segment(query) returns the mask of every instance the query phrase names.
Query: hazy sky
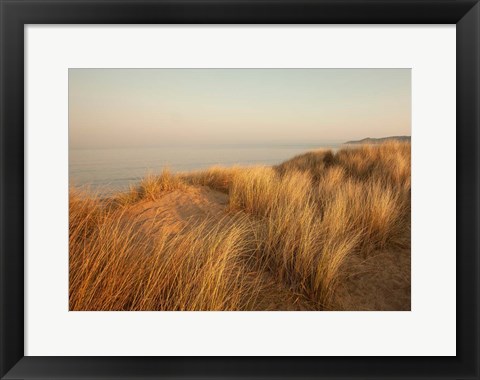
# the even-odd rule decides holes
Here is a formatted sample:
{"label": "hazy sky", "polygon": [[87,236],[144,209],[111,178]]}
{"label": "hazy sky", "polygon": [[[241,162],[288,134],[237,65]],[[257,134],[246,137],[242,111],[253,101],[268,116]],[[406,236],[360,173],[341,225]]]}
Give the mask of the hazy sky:
{"label": "hazy sky", "polygon": [[382,137],[394,135],[411,135],[411,71],[407,69],[69,69],[69,134],[71,148],[159,146],[177,144],[298,143],[311,143],[340,142],[368,137]]}

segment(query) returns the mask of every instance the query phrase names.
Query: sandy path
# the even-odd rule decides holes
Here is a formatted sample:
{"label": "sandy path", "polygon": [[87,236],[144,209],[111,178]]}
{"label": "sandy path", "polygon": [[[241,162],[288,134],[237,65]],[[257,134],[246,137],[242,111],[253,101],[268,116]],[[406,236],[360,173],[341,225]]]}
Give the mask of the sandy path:
{"label": "sandy path", "polygon": [[400,250],[394,251],[373,252],[367,260],[354,255],[349,258],[345,265],[345,269],[349,272],[336,293],[336,308],[340,310],[373,310],[398,311],[411,309],[411,281],[410,250]]}
{"label": "sandy path", "polygon": [[226,207],[228,203],[228,195],[203,186],[201,187],[192,187],[185,191],[176,190],[165,194],[156,200],[148,200],[140,202],[132,207],[130,207],[124,217],[135,217],[139,224],[149,229],[152,225],[152,221],[161,219],[163,225],[169,224],[172,232],[177,232],[188,222],[200,221],[210,217],[221,219],[226,213]]}

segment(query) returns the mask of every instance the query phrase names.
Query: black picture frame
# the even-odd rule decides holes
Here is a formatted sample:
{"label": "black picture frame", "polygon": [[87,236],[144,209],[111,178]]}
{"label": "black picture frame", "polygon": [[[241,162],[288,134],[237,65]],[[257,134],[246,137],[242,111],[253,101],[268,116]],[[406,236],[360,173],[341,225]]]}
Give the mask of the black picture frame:
{"label": "black picture frame", "polygon": [[[479,205],[479,114],[480,6],[477,0],[348,0],[337,1],[293,0],[242,0],[226,1],[204,0],[74,0],[0,0],[1,24],[1,46],[0,208],[1,299],[0,314],[0,376],[5,379],[178,378],[333,378],[434,379],[479,379]],[[32,357],[24,356],[24,85],[24,25],[29,24],[149,24],[154,23],[249,24],[456,24],[457,106],[456,128],[457,212],[457,311],[457,355],[453,357]]]}

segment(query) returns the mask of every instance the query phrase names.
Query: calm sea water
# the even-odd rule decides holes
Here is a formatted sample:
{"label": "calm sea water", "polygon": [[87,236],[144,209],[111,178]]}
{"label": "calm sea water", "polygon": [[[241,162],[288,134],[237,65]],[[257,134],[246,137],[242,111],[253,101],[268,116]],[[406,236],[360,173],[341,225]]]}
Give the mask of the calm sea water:
{"label": "calm sea water", "polygon": [[194,146],[175,146],[151,148],[81,149],[71,149],[69,153],[69,175],[70,183],[76,186],[88,185],[94,190],[105,193],[125,189],[136,183],[147,174],[160,172],[163,168],[167,168],[174,172],[183,172],[207,168],[214,165],[227,166],[239,165],[243,166],[260,164],[275,165],[304,152],[317,149],[338,149],[339,144],[305,144],[287,145],[283,145]]}

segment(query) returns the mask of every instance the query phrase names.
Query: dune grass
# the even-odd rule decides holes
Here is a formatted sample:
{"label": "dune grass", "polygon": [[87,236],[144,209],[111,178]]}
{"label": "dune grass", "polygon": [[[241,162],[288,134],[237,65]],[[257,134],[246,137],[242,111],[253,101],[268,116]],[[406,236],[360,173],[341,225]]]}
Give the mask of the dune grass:
{"label": "dune grass", "polygon": [[213,189],[226,193],[228,193],[234,178],[245,169],[238,167],[232,167],[228,168],[217,166],[215,166],[208,169],[184,174],[178,176],[188,184],[200,186],[207,186]]}
{"label": "dune grass", "polygon": [[131,186],[130,190],[126,192],[122,192],[116,195],[112,198],[117,205],[126,206],[136,203],[143,200],[150,200],[154,201],[158,199],[167,192],[175,190],[180,190],[184,191],[188,190],[188,185],[179,177],[171,173],[170,169],[163,169],[159,175],[155,175],[151,173],[147,175],[143,178],[138,186]]}
{"label": "dune grass", "polygon": [[[335,153],[328,151],[314,151],[293,158],[275,167],[222,168],[218,167],[192,173],[174,174],[164,170],[159,176],[147,176],[139,186],[105,201],[72,189],[70,195],[70,310],[255,310],[264,308],[264,298],[275,297],[265,279],[275,279],[279,287],[304,298],[309,309],[328,310],[335,304],[336,291],[348,273],[348,258],[354,256],[366,259],[379,250],[410,249],[410,142],[388,142],[383,144],[342,149]],[[152,219],[148,229],[130,212],[136,204],[146,200],[156,201],[169,192],[186,191],[197,186],[206,186],[228,194],[229,200],[222,217],[207,217],[201,222],[183,221],[176,233],[172,233],[172,226],[160,217]],[[282,310],[282,298],[275,308]]]}

